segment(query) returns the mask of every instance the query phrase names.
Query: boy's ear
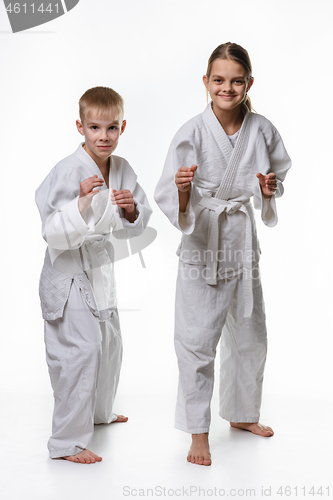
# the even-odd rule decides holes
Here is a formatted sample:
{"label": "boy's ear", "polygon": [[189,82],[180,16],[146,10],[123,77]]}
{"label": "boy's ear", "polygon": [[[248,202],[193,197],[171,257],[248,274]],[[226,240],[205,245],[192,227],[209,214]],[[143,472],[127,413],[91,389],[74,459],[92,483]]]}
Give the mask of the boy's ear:
{"label": "boy's ear", "polygon": [[121,127],[120,135],[125,131],[126,125],[126,120],[123,120]]}
{"label": "boy's ear", "polygon": [[83,126],[80,120],[76,120],[76,123],[77,129],[80,134],[84,136]]}

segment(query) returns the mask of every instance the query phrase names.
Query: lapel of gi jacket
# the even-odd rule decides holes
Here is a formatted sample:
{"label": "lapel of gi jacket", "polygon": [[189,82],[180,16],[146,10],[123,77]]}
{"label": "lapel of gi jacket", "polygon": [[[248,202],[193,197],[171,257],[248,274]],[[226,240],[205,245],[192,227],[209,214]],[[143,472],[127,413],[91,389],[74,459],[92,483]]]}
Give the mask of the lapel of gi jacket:
{"label": "lapel of gi jacket", "polygon": [[[76,150],[74,154],[87,166],[93,177],[93,175],[97,174],[99,178],[103,179],[103,175],[95,162],[90,156],[84,149],[82,146],[85,143],[81,143],[77,150]],[[101,190],[102,189],[107,189],[106,183],[104,183],[102,187],[98,188]]]}
{"label": "lapel of gi jacket", "polygon": [[203,118],[213,135],[222,153],[222,157],[224,161],[225,172],[219,187],[215,195],[216,198],[228,200],[230,191],[240,160],[248,142],[249,136],[249,122],[251,115],[247,108],[234,149],[232,146],[228,137],[213,111],[210,102],[203,114]]}

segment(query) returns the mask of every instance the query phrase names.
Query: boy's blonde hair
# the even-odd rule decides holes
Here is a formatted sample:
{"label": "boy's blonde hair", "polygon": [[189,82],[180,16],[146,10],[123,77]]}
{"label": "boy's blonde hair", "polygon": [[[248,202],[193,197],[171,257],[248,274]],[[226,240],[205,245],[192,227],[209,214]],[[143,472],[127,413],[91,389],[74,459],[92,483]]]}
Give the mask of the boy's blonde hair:
{"label": "boy's blonde hair", "polygon": [[[216,59],[228,59],[238,63],[242,65],[246,72],[246,76],[249,81],[252,77],[252,67],[249,55],[245,49],[239,45],[231,42],[227,42],[218,46],[213,52],[209,58],[207,70],[206,75],[208,78],[210,77],[212,64]],[[252,111],[252,107],[250,99],[247,94],[244,103],[250,111]]]}
{"label": "boy's blonde hair", "polygon": [[93,109],[97,108],[101,112],[112,109],[116,109],[119,114],[119,121],[121,122],[123,118],[124,112],[124,103],[123,99],[117,92],[110,88],[106,87],[99,86],[90,89],[85,92],[82,96],[79,101],[79,113],[81,122],[83,123],[89,112]]}

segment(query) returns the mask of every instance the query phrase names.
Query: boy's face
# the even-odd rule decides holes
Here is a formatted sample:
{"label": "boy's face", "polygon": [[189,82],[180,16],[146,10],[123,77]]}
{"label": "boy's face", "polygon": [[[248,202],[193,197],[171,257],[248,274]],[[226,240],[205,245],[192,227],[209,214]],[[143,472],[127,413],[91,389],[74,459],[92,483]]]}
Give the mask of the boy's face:
{"label": "boy's face", "polygon": [[107,161],[118,145],[119,136],[124,132],[126,124],[125,120],[121,121],[118,110],[101,110],[97,108],[94,108],[87,113],[82,123],[78,119],[76,122],[77,128],[80,134],[85,136],[85,150],[92,158],[96,163],[100,163],[101,159]]}

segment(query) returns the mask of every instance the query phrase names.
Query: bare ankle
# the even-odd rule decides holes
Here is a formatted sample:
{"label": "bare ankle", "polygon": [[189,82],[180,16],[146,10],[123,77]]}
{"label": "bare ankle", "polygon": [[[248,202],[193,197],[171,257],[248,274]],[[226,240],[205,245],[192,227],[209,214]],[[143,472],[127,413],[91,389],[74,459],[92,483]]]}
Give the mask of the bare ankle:
{"label": "bare ankle", "polygon": [[187,461],[195,464],[208,466],[211,465],[211,457],[209,448],[208,433],[195,434],[192,434],[192,443],[187,457]]}

